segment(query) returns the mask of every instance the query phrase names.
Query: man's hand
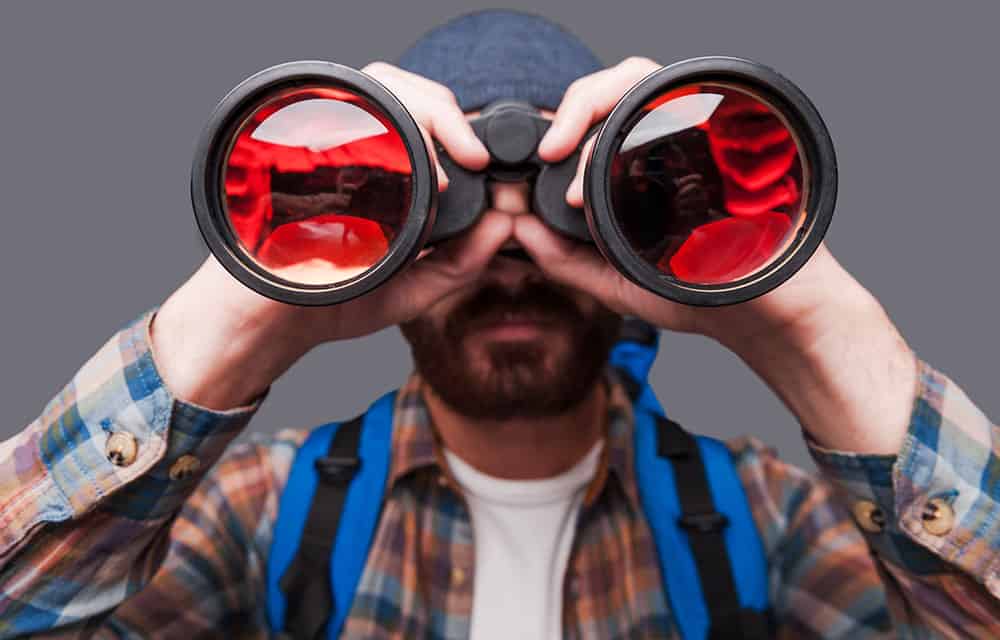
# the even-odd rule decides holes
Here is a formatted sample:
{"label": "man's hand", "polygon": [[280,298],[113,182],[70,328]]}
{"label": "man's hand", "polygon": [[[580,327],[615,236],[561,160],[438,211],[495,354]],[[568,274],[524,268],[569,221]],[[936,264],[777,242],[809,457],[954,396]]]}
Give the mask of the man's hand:
{"label": "man's hand", "polygon": [[[512,235],[513,221],[509,214],[490,210],[471,231],[425,252],[415,263],[372,292],[348,302],[328,307],[302,307],[284,304],[259,295],[233,279],[211,255],[193,276],[168,298],[154,318],[152,337],[157,366],[170,391],[184,400],[218,410],[244,405],[262,394],[276,378],[313,347],[326,342],[362,336],[411,319],[439,299],[477,278],[499,247]],[[435,137],[455,161],[472,170],[483,169],[490,156],[471,128],[449,88],[382,62],[375,62],[362,69],[387,87],[401,100],[417,122],[433,156]],[[447,188],[447,177],[434,155],[441,190]]]}
{"label": "man's hand", "polygon": [[[897,453],[905,433],[915,393],[917,367],[914,355],[873,296],[841,267],[823,244],[798,274],[770,293],[739,305],[715,308],[700,308],[672,303],[632,283],[607,262],[593,246],[577,243],[554,233],[535,216],[517,216],[513,234],[550,278],[588,292],[619,313],[637,315],[662,328],[710,336],[737,354],[752,367],[781,398],[813,438],[826,447],[870,453]],[[644,58],[630,58],[617,65],[578,80],[568,90],[538,151],[542,159],[553,163],[566,157],[578,146],[587,129],[607,116],[626,91],[661,65]],[[593,138],[586,142],[578,171],[566,194],[568,204],[583,207],[583,169],[593,143]]]}

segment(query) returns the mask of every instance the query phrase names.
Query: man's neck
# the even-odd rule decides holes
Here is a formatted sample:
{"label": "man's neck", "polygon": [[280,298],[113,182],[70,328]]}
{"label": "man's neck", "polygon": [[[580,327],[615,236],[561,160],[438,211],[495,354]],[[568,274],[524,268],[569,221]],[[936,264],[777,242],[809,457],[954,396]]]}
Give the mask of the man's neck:
{"label": "man's neck", "polygon": [[504,420],[474,419],[457,413],[428,387],[424,386],[425,400],[435,429],[447,448],[476,469],[491,476],[509,479],[534,479],[550,477],[567,471],[583,457],[605,433],[608,395],[604,380],[598,380],[582,402],[560,415],[542,418],[515,418]]}

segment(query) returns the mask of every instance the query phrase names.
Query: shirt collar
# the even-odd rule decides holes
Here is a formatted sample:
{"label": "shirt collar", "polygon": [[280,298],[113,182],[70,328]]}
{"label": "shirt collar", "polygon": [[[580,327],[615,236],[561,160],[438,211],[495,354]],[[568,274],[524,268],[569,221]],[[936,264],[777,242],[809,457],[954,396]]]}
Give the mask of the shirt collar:
{"label": "shirt collar", "polygon": [[[424,400],[424,382],[418,373],[413,372],[400,389],[395,400],[392,453],[388,485],[389,490],[406,477],[422,469],[431,469],[456,486],[443,456],[441,443],[434,429],[430,415]],[[603,379],[609,389],[606,425],[606,445],[603,449],[597,471],[585,493],[584,504],[588,507],[603,493],[612,477],[618,483],[633,509],[638,512],[640,507],[634,472],[633,435],[633,415],[631,402],[617,372],[609,366]]]}

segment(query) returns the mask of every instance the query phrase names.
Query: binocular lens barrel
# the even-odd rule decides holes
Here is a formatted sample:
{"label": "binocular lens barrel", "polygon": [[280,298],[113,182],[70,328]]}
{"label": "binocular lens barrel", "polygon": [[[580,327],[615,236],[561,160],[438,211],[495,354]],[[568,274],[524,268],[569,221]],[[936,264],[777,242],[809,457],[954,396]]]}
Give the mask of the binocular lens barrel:
{"label": "binocular lens barrel", "polygon": [[[413,117],[387,89],[363,73],[329,62],[298,62],[275,66],[247,79],[220,102],[202,136],[192,170],[192,198],[199,227],[211,251],[235,277],[258,292],[285,302],[306,305],[334,304],[361,295],[384,282],[414,259],[431,237],[432,229],[467,228],[483,210],[484,179],[534,178],[539,216],[557,231],[594,242],[609,261],[632,281],[666,298],[692,305],[731,304],[749,299],[776,287],[801,267],[821,241],[831,218],[836,192],[836,163],[830,138],[816,110],[795,85],[764,66],[735,58],[699,58],[668,66],[649,75],[623,97],[601,127],[586,166],[584,211],[568,211],[562,199],[576,164],[575,156],[560,166],[544,165],[527,146],[513,161],[485,140],[495,159],[485,174],[477,176],[451,165],[458,178],[441,211],[431,157]],[[501,108],[487,114],[476,132],[523,123],[522,143],[535,146],[548,123]]]}

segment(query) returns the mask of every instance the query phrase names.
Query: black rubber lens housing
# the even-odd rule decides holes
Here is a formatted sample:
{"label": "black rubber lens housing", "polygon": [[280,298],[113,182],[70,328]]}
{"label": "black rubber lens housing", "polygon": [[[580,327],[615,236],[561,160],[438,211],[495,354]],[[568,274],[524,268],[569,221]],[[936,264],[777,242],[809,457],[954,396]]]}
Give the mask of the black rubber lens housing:
{"label": "black rubber lens housing", "polygon": [[[673,301],[695,306],[721,306],[746,301],[772,290],[798,271],[819,246],[832,218],[837,189],[837,165],[832,140],[817,110],[801,90],[790,81],[767,67],[744,59],[725,57],[707,57],[687,60],[656,70],[634,86],[619,102],[599,130],[585,171],[585,213],[592,237],[606,259],[630,280],[650,291]],[[638,255],[626,238],[612,202],[611,185],[612,162],[630,128],[636,124],[644,106],[674,89],[700,84],[729,86],[746,92],[776,110],[791,131],[797,143],[801,161],[807,166],[802,191],[807,197],[801,204],[805,217],[795,236],[778,256],[746,277],[730,282],[703,284],[682,281],[660,270]]]}
{"label": "black rubber lens housing", "polygon": [[[198,227],[209,249],[229,272],[242,283],[261,294],[286,303],[308,306],[320,306],[340,303],[361,295],[379,286],[417,257],[433,226],[437,208],[437,184],[436,173],[417,123],[403,105],[388,89],[368,75],[345,66],[325,61],[299,61],[279,65],[263,70],[242,82],[219,102],[202,133],[195,152],[191,178],[191,196]],[[394,127],[407,149],[412,174],[409,209],[404,223],[385,254],[376,264],[354,277],[329,284],[305,284],[284,279],[266,269],[249,255],[234,232],[227,215],[223,184],[223,174],[235,136],[245,121],[260,107],[283,92],[301,87],[333,87],[349,92],[377,107],[379,111]]]}

